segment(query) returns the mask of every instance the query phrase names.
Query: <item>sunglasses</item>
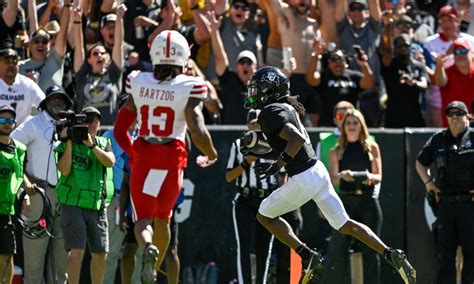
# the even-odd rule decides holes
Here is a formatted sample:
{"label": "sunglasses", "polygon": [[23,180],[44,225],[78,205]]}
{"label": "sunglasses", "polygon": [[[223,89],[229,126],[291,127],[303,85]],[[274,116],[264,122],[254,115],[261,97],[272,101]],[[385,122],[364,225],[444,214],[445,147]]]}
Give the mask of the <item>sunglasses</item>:
{"label": "sunglasses", "polygon": [[34,39],[33,42],[35,44],[40,44],[47,45],[49,42],[49,40],[45,39]]}
{"label": "sunglasses", "polygon": [[249,9],[249,6],[243,3],[235,2],[237,3],[233,3],[231,6],[235,9],[239,9],[240,8],[246,11],[250,10]]}
{"label": "sunglasses", "polygon": [[470,49],[463,48],[461,49],[455,49],[454,48],[453,53],[455,56],[460,55],[464,55],[468,54],[469,50]]}
{"label": "sunglasses", "polygon": [[253,64],[252,60],[251,60],[248,58],[243,58],[239,60],[238,63],[238,64],[245,65],[251,65]]}
{"label": "sunglasses", "polygon": [[15,118],[11,117],[11,118],[0,117],[0,124],[2,125],[6,124],[10,124],[10,125],[15,123]]}
{"label": "sunglasses", "polygon": [[108,52],[103,51],[105,52],[95,51],[90,54],[93,56],[100,56],[105,54]]}
{"label": "sunglasses", "polygon": [[339,55],[333,55],[329,57],[329,61],[333,62],[342,61],[343,61],[343,57],[342,57]]}
{"label": "sunglasses", "polygon": [[4,63],[5,64],[10,64],[17,65],[18,63],[18,58],[16,57],[3,57],[5,58],[1,58],[0,61]]}
{"label": "sunglasses", "polygon": [[446,113],[447,117],[451,117],[456,116],[458,117],[465,116],[467,113],[461,110],[452,110],[454,111],[449,111]]}
{"label": "sunglasses", "polygon": [[360,12],[364,10],[364,6],[358,5],[352,5],[349,7],[349,11],[354,12]]}

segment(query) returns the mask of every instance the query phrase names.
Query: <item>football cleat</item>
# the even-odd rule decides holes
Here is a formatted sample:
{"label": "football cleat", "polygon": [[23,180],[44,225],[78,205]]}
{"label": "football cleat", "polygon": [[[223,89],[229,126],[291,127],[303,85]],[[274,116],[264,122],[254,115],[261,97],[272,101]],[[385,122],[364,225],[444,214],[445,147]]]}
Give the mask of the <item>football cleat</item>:
{"label": "football cleat", "polygon": [[156,246],[149,244],[146,248],[144,252],[143,260],[143,264],[141,274],[141,283],[144,284],[155,284],[157,279],[156,264],[158,258],[158,254],[159,252]]}
{"label": "football cleat", "polygon": [[322,255],[314,250],[311,250],[311,256],[310,258],[306,260],[302,260],[302,274],[299,282],[300,284],[304,284],[309,283],[310,280],[320,280],[322,275],[323,268],[326,260],[325,259]]}
{"label": "football cleat", "polygon": [[398,250],[389,248],[384,253],[384,257],[391,266],[396,269],[406,284],[412,284],[416,283],[416,271],[409,262],[405,254],[402,250]]}

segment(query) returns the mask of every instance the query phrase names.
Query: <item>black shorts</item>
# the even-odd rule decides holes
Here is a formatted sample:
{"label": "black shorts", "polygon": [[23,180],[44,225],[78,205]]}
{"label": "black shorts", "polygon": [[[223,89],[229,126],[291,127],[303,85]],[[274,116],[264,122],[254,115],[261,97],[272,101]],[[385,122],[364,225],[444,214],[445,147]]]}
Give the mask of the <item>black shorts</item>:
{"label": "black shorts", "polygon": [[16,249],[15,228],[14,223],[15,221],[14,216],[8,215],[0,215],[0,254],[8,254],[6,255],[16,254]]}
{"label": "black shorts", "polygon": [[[134,232],[134,224],[132,220],[132,218],[127,218],[128,220],[128,225],[127,234],[126,234],[124,239],[124,243],[134,244],[138,243],[137,242]],[[173,216],[170,221],[170,229],[171,233],[170,242],[170,246],[176,245],[177,247],[178,243],[178,225],[179,224],[174,221],[174,216]]]}

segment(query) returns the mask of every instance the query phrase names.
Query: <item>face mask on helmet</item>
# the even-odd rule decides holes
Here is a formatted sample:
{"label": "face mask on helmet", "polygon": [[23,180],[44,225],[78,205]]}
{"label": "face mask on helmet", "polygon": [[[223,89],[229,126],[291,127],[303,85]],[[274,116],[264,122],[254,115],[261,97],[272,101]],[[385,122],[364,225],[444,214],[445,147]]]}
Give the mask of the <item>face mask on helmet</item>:
{"label": "face mask on helmet", "polygon": [[261,103],[261,97],[259,92],[257,83],[255,81],[251,80],[249,82],[247,86],[247,97],[244,106],[245,109],[258,109]]}
{"label": "face mask on helmet", "polygon": [[248,109],[249,108],[255,109],[260,108],[265,105],[276,101],[283,97],[289,96],[289,80],[278,68],[268,67],[263,67],[257,70],[248,84],[248,95],[244,107]]}

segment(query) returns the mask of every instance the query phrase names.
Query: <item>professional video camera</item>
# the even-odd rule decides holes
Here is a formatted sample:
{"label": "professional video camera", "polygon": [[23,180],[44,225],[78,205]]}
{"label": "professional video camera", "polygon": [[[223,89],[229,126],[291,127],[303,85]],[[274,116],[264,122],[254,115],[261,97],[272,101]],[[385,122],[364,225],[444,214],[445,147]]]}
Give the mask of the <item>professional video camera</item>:
{"label": "professional video camera", "polygon": [[[61,111],[58,115],[60,119],[56,122],[56,132],[58,136],[58,140],[65,142],[69,139],[71,139],[73,143],[79,144],[88,139],[88,130],[87,126],[83,124],[87,119],[86,115],[82,114],[77,114],[70,110],[68,111]],[[59,136],[64,128],[67,128],[67,136],[63,137]]]}

